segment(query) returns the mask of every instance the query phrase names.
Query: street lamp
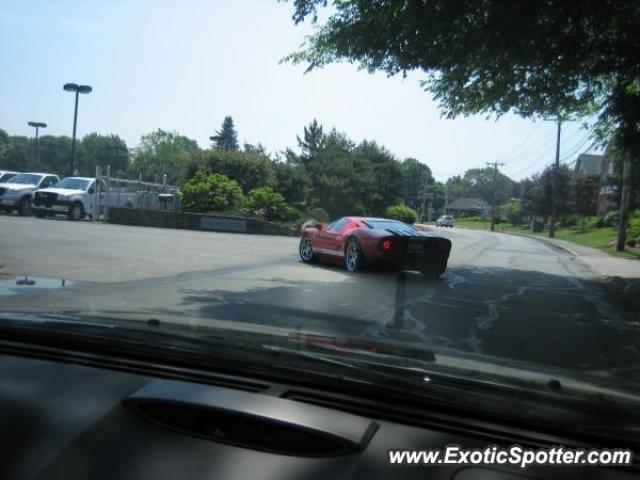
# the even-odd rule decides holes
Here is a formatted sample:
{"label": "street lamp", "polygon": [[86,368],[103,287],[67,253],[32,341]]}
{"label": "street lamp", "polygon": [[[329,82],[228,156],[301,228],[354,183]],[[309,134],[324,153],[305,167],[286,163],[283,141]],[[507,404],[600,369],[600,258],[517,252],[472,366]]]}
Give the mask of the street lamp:
{"label": "street lamp", "polygon": [[86,94],[92,92],[92,87],[88,85],[80,85],[73,83],[66,83],[63,87],[64,90],[70,92],[75,92],[75,98],[74,121],[73,125],[72,146],[70,162],[70,169],[69,174],[70,176],[74,175],[75,168],[74,161],[75,151],[76,133],[79,93]]}
{"label": "street lamp", "polygon": [[37,161],[38,157],[38,140],[39,128],[46,128],[48,124],[41,122],[28,121],[28,125],[35,128],[35,158]]}

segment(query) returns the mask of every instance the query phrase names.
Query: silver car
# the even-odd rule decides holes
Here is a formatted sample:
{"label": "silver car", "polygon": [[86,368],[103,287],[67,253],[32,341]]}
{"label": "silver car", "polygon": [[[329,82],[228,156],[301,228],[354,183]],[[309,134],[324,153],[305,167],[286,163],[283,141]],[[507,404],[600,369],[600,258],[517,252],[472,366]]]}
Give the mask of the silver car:
{"label": "silver car", "polygon": [[436,226],[439,227],[453,227],[454,225],[454,219],[452,216],[448,215],[441,215],[436,221]]}

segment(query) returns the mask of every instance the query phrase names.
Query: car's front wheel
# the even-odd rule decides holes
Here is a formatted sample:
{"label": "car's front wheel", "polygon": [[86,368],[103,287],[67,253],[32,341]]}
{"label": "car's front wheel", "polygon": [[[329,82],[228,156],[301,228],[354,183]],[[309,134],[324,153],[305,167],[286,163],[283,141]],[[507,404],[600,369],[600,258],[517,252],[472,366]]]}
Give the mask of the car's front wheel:
{"label": "car's front wheel", "polygon": [[47,211],[42,209],[33,209],[33,211],[34,215],[38,218],[45,218],[47,215]]}
{"label": "car's front wheel", "polygon": [[23,216],[27,216],[31,215],[32,211],[31,203],[30,199],[25,197],[21,200],[20,201],[17,206],[17,211],[19,215]]}
{"label": "car's front wheel", "polygon": [[311,243],[311,239],[308,235],[304,235],[301,239],[299,246],[299,254],[302,261],[306,263],[313,263],[316,259],[315,255],[314,255]]}
{"label": "car's front wheel", "polygon": [[82,220],[85,216],[85,214],[84,209],[81,203],[75,203],[71,205],[71,206],[68,213],[68,218],[71,220],[77,221]]}
{"label": "car's front wheel", "polygon": [[363,267],[365,262],[365,258],[361,248],[360,244],[356,238],[350,238],[345,249],[345,265],[346,269],[350,272],[355,272],[359,270]]}

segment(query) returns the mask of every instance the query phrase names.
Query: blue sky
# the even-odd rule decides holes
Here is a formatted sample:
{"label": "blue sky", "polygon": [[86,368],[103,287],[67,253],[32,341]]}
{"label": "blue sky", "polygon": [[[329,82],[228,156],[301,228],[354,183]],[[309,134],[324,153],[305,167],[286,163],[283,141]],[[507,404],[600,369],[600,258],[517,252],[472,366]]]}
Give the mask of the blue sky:
{"label": "blue sky", "polygon": [[[0,80],[0,127],[12,134],[32,135],[28,120],[48,122],[47,134],[72,134],[73,96],[61,90],[65,82],[87,83],[95,90],[80,99],[78,137],[93,132],[118,134],[133,148],[142,135],[158,128],[173,130],[196,140],[202,148],[210,145],[208,138],[219,128],[225,114],[233,116],[241,142],[262,143],[273,152],[296,146],[296,136],[315,117],[327,128],[334,126],[354,140],[371,139],[385,146],[399,158],[414,157],[430,166],[439,180],[495,160],[506,162],[503,171],[517,180],[538,170],[554,160],[555,126],[551,123],[530,121],[507,115],[497,121],[480,116],[451,120],[443,119],[430,95],[419,88],[420,73],[412,73],[406,78],[388,78],[382,74],[371,75],[345,63],[304,75],[304,66],[279,65],[279,60],[301,44],[310,27],[292,25],[292,5],[274,0],[217,1],[213,0],[148,0],[70,1],[3,0],[0,12],[0,54],[4,68]],[[565,126],[560,156],[571,162],[591,144],[577,123]]]}

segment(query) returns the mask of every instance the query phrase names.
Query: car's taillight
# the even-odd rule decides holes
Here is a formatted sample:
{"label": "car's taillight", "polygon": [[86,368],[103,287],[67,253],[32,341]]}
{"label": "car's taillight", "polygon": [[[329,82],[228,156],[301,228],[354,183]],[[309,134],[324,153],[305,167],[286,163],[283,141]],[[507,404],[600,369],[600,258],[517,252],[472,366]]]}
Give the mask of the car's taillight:
{"label": "car's taillight", "polygon": [[382,250],[387,251],[391,249],[393,245],[391,240],[389,239],[385,239],[384,241],[383,239],[381,246]]}

